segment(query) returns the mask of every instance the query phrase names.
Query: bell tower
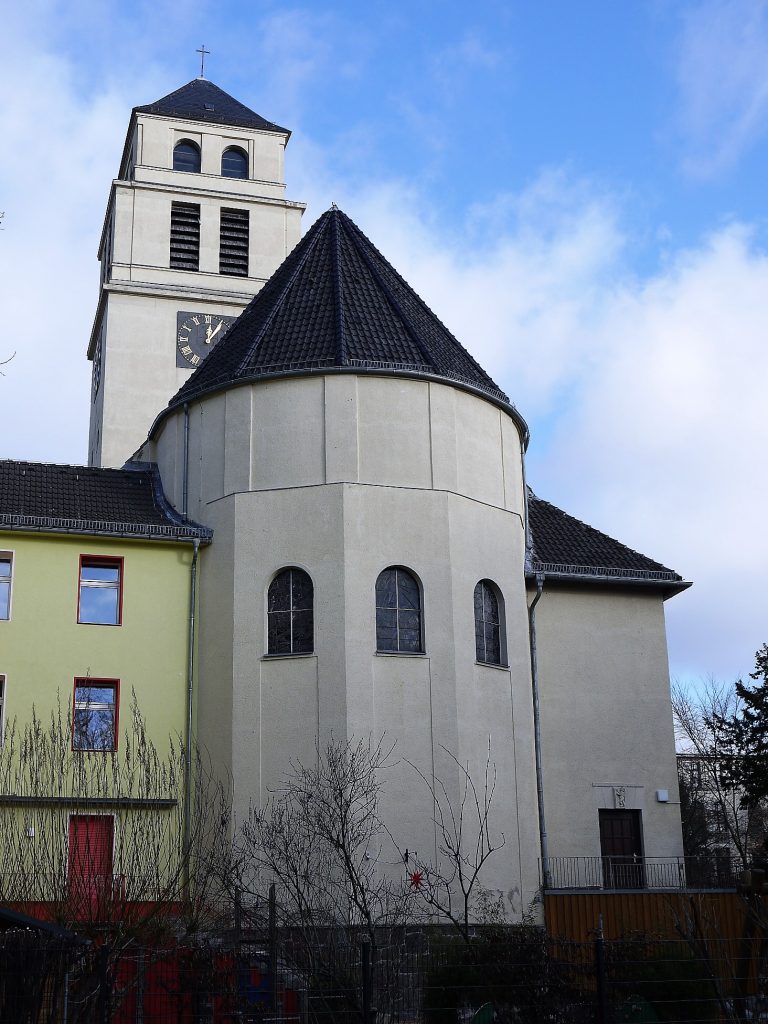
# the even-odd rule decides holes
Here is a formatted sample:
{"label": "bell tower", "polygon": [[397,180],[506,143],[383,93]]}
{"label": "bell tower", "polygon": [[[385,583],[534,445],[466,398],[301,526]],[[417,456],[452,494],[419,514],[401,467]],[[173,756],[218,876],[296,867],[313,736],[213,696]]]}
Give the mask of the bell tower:
{"label": "bell tower", "polygon": [[303,204],[285,199],[284,152],[291,132],[261,117],[209,81],[199,78],[149,105],[133,108],[117,180],[112,182],[98,255],[101,266],[99,300],[87,354],[93,364],[89,448],[89,465],[121,467],[145,440],[152,422],[299,240]]}

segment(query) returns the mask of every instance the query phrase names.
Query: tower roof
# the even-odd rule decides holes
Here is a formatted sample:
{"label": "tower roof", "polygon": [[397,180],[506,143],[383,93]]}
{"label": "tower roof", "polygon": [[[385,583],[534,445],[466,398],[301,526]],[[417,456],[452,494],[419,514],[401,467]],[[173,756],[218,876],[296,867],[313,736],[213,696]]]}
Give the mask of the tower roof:
{"label": "tower roof", "polygon": [[512,413],[527,439],[527,426],[502,391],[352,221],[334,206],[320,217],[207,358],[169,403],[171,408],[210,392],[261,378],[312,372],[344,372],[390,374],[443,380],[482,393]]}
{"label": "tower roof", "polygon": [[290,137],[290,131],[267,120],[234,98],[209,80],[197,78],[153,103],[133,108],[135,113],[145,113],[267,131],[280,133]]}

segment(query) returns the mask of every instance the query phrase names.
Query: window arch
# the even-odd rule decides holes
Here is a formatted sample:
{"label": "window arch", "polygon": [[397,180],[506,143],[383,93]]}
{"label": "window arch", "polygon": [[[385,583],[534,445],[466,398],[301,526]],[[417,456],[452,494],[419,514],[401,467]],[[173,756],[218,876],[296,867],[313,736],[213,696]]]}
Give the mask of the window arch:
{"label": "window arch", "polygon": [[229,147],[222,153],[221,172],[222,176],[244,179],[248,177],[248,158],[246,152],[238,147]]}
{"label": "window arch", "polygon": [[413,574],[403,567],[393,566],[382,571],[376,582],[376,644],[378,652],[423,653],[421,595],[419,583]]}
{"label": "window arch", "polygon": [[183,140],[174,146],[173,157],[173,169],[179,171],[199,173],[201,169],[201,157],[199,147],[193,142],[189,140]]}
{"label": "window arch", "polygon": [[497,587],[492,581],[486,579],[478,582],[474,591],[474,609],[476,652],[476,661],[501,666],[506,660],[503,614],[503,600]]}
{"label": "window arch", "polygon": [[280,571],[274,578],[269,586],[267,611],[268,627],[268,654],[273,655],[311,653],[313,649],[313,583],[308,574],[300,569],[293,567]]}

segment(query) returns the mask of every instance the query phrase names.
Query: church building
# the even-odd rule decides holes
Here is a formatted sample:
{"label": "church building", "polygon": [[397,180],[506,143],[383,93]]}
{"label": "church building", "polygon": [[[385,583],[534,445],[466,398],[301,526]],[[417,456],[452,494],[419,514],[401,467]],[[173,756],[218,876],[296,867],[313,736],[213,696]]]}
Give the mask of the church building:
{"label": "church building", "polygon": [[[328,740],[391,740],[395,763],[384,781],[382,814],[402,846],[434,861],[436,844],[430,785],[460,803],[461,765],[482,780],[489,754],[497,772],[490,827],[505,843],[487,864],[483,884],[504,893],[512,918],[527,911],[543,883],[550,888],[661,886],[650,865],[678,865],[682,847],[663,602],[690,585],[676,573],[536,497],[524,472],[529,433],[521,411],[472,357],[473,338],[456,339],[346,213],[332,206],[301,235],[302,204],[285,198],[284,155],[290,134],[201,78],[153,103],[133,109],[117,178],[112,184],[100,247],[101,289],[88,355],[94,364],[88,465],[81,480],[103,479],[102,499],[137,472],[155,482],[157,509],[194,547],[197,569],[190,707],[199,741],[234,782],[236,816],[263,803],[294,760],[310,764]],[[15,542],[50,528],[25,518],[40,494],[18,486],[0,514],[0,653],[13,623],[1,587],[21,587],[21,565],[10,562]],[[21,681],[7,696],[8,713],[24,715]],[[65,516],[54,490],[45,497],[50,519]],[[187,608],[163,628],[186,636]],[[4,463],[4,473],[21,479],[29,464]],[[160,696],[168,682],[159,666],[151,685]],[[376,852],[383,865],[397,862],[395,847]],[[76,513],[66,529],[79,533]]]}

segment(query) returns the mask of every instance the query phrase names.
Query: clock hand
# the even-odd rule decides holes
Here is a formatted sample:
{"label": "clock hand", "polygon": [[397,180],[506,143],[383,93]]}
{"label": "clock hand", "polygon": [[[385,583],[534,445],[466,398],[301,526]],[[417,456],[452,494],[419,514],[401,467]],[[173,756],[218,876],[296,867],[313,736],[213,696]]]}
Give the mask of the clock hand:
{"label": "clock hand", "polygon": [[215,336],[221,329],[223,325],[223,321],[220,321],[215,330],[211,331],[210,326],[207,329],[206,344],[210,344]]}

